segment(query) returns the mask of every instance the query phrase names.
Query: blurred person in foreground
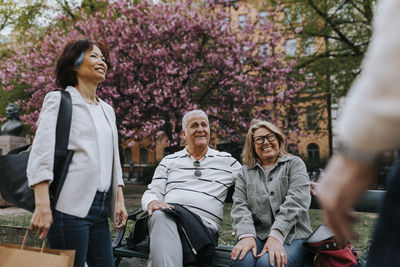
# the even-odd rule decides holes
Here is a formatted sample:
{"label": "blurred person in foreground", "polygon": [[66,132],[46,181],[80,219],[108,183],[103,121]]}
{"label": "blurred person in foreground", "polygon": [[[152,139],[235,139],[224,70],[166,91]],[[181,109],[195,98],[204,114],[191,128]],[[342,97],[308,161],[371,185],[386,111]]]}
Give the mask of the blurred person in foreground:
{"label": "blurred person in foreground", "polygon": [[[339,244],[343,245],[346,240],[356,237],[350,225],[356,218],[352,210],[353,206],[363,193],[367,189],[373,184],[377,174],[377,163],[381,154],[386,151],[399,148],[400,142],[400,32],[398,28],[400,24],[400,0],[380,0],[377,6],[377,12],[374,22],[374,31],[372,39],[362,66],[362,71],[352,88],[348,97],[343,114],[338,126],[338,136],[340,143],[337,153],[333,156],[328,165],[317,189],[317,196],[323,208],[325,221],[332,230]],[[400,210],[400,164],[398,160],[387,179],[387,191],[380,212],[366,266],[400,266]]]}
{"label": "blurred person in foreground", "polygon": [[99,83],[104,82],[107,71],[110,66],[107,48],[102,43],[88,39],[82,39],[69,42],[65,47],[58,59],[56,67],[56,81],[59,86],[70,93],[72,102],[72,114],[68,148],[74,151],[65,181],[54,209],[50,209],[49,186],[53,179],[53,166],[57,117],[59,109],[61,96],[60,92],[53,91],[47,94],[44,100],[37,124],[38,128],[36,133],[28,163],[27,174],[29,185],[34,188],[35,200],[35,209],[31,222],[31,229],[37,232],[41,240],[47,236],[50,248],[57,249],[72,249],[76,251],[74,267],[84,267],[86,261],[89,266],[101,266],[110,267],[114,265],[107,214],[113,219],[117,231],[125,225],[127,217],[122,190],[123,183],[118,146],[118,138],[115,115],[113,108],[96,96],[96,91]]}
{"label": "blurred person in foreground", "polygon": [[302,245],[304,240],[312,233],[308,213],[308,209],[311,201],[310,188],[310,182],[304,162],[298,157],[286,153],[285,137],[275,125],[263,120],[253,120],[247,135],[243,151],[243,168],[236,181],[231,212],[231,221],[239,240],[231,252],[231,266],[253,266],[302,267],[307,254]]}

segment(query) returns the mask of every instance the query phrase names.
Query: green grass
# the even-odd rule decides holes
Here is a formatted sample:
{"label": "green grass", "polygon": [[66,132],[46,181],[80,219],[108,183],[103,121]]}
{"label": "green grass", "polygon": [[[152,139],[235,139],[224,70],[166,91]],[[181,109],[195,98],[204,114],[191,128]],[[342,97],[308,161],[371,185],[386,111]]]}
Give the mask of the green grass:
{"label": "green grass", "polygon": [[25,227],[29,227],[31,218],[31,214],[27,214],[25,215],[8,215],[0,216],[0,225],[5,226],[3,225],[14,226]]}
{"label": "green grass", "polygon": [[[21,244],[26,231],[30,224],[31,217],[30,213],[25,215],[14,215],[0,216],[0,243],[6,243]],[[35,233],[31,231],[28,236],[27,245],[30,246],[34,246],[39,247],[41,244],[41,242]]]}

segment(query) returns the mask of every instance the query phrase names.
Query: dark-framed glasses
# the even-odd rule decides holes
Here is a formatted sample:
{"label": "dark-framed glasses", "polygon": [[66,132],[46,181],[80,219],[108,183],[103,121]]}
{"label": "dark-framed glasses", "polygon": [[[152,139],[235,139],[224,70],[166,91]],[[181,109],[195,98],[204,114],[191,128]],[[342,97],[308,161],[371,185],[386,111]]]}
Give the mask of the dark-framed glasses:
{"label": "dark-framed glasses", "polygon": [[200,167],[200,163],[199,161],[195,161],[194,160],[193,165],[196,169],[195,168],[194,174],[196,177],[200,177],[202,174],[200,169],[197,169]]}
{"label": "dark-framed glasses", "polygon": [[264,143],[266,139],[267,140],[271,143],[272,142],[276,140],[276,135],[272,133],[268,134],[264,136],[258,136],[254,137],[254,143],[258,145],[260,145]]}

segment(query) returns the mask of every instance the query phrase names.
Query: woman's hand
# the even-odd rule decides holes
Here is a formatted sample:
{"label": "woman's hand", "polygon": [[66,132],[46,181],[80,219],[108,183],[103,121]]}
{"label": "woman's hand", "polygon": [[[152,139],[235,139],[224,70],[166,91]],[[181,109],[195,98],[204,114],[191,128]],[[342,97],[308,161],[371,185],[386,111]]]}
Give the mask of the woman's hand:
{"label": "woman's hand", "polygon": [[30,229],[36,232],[41,240],[44,240],[46,237],[50,227],[53,222],[52,213],[50,206],[49,191],[49,181],[44,181],[34,186],[35,202],[35,208],[30,224]]}
{"label": "woman's hand", "polygon": [[318,189],[319,183],[315,182],[310,182],[310,191],[313,196],[317,196]]}
{"label": "woman's hand", "polygon": [[171,209],[175,208],[173,206],[168,204],[163,201],[159,200],[153,200],[148,204],[147,211],[150,217],[152,215],[154,210],[165,209]]}
{"label": "woman's hand", "polygon": [[117,193],[116,208],[115,221],[114,223],[115,227],[115,231],[120,231],[126,224],[127,219],[128,215],[125,207],[123,194],[122,187],[123,186],[119,186],[118,189]]}
{"label": "woman's hand", "polygon": [[249,250],[252,250],[253,256],[256,257],[257,252],[256,241],[254,237],[253,236],[249,236],[243,238],[236,244],[232,250],[231,255],[231,259],[236,261],[239,255],[239,260],[242,260],[246,255]]}
{"label": "woman's hand", "polygon": [[267,238],[267,240],[262,251],[257,256],[257,257],[261,257],[263,255],[268,251],[269,255],[270,263],[271,266],[274,266],[274,262],[276,258],[277,267],[283,267],[288,264],[287,263],[287,256],[282,244],[275,238],[271,236]]}

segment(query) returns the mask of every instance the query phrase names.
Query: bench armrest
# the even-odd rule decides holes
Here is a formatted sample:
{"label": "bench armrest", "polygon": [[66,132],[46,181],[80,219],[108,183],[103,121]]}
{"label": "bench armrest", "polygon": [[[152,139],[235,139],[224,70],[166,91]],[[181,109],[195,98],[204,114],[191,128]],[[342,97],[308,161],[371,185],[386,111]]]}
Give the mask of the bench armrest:
{"label": "bench armrest", "polygon": [[128,220],[132,220],[135,221],[137,220],[137,216],[142,212],[143,212],[143,211],[142,207],[140,207],[135,210],[129,213],[128,214]]}
{"label": "bench armrest", "polygon": [[[112,243],[112,248],[115,248],[121,246],[122,241],[126,230],[127,222],[124,227],[118,232]],[[138,216],[144,210],[140,207],[135,210],[129,213],[128,212],[128,216],[127,220],[131,220],[136,221]]]}

